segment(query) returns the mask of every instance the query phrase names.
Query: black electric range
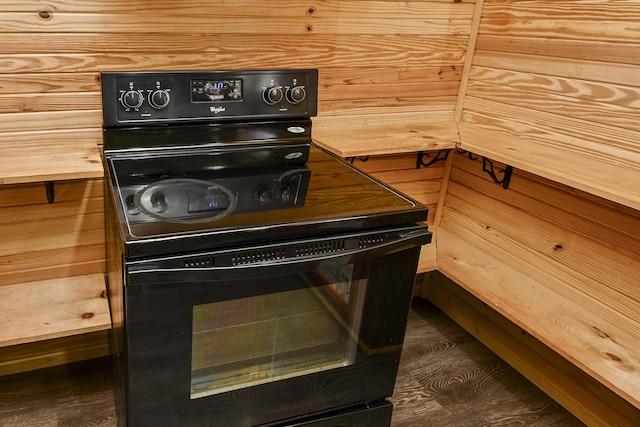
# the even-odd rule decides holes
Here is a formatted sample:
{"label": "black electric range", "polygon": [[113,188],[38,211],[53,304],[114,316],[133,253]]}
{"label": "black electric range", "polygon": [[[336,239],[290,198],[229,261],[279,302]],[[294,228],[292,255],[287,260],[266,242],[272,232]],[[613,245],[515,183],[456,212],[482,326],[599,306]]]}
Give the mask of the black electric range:
{"label": "black electric range", "polygon": [[316,70],[254,70],[210,72],[139,72],[103,73],[105,196],[108,295],[113,326],[110,332],[119,426],[322,427],[389,427],[393,405],[387,400],[394,387],[421,246],[430,242],[426,207],[361,172],[313,143],[311,118],[317,114],[318,75]]}

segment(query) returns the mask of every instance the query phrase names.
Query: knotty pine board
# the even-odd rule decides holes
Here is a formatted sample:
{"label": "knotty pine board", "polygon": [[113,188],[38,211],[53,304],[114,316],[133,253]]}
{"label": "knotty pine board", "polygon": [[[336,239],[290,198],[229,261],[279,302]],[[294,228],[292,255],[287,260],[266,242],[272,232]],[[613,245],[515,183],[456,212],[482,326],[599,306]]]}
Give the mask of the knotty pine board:
{"label": "knotty pine board", "polygon": [[544,0],[523,1],[517,0],[485,0],[481,29],[481,34],[507,34],[513,37],[532,37],[556,39],[591,40],[595,38],[602,41],[626,41],[637,42],[637,33],[640,23],[637,18],[640,10],[640,2],[634,0],[628,1],[593,1],[569,0],[549,2]]}
{"label": "knotty pine board", "polygon": [[104,274],[96,274],[0,286],[0,347],[105,330],[112,326],[106,294]]}
{"label": "knotty pine board", "polygon": [[[482,129],[493,130],[514,138],[521,139],[525,142],[548,141],[557,144],[558,148],[568,148],[580,152],[590,153],[596,159],[599,155],[612,157],[612,161],[623,162],[629,160],[635,163],[640,150],[640,146],[635,139],[637,135],[632,129],[616,127],[605,123],[598,123],[587,118],[578,118],[555,114],[541,110],[533,111],[524,106],[510,105],[495,101],[473,97],[467,97],[467,109],[464,114],[465,123],[461,125],[461,130],[466,125],[475,125],[481,129],[472,128],[479,135],[467,134],[467,140],[476,140],[482,137]],[[486,115],[488,110],[492,111],[491,115]],[[575,163],[568,157],[568,163]],[[626,159],[628,153],[631,159]],[[571,128],[571,132],[566,131]]]}
{"label": "knotty pine board", "polygon": [[[510,38],[504,37],[505,31],[498,34],[484,34],[477,40],[476,49],[485,53],[481,62],[492,61],[492,56],[486,51],[490,51],[497,54],[497,58],[505,58],[504,53],[514,53],[522,55],[538,55],[543,53],[545,57],[553,57],[565,59],[590,60],[597,57],[601,62],[640,65],[640,55],[630,55],[637,47],[636,40],[625,42],[617,40],[611,41],[596,39],[588,39],[588,46],[584,40],[575,40],[564,38],[541,38],[538,34],[527,37],[521,36]],[[609,76],[617,80],[618,76]],[[481,65],[479,60],[475,65]],[[496,63],[503,62],[498,59]]]}
{"label": "knotty pine board", "polygon": [[640,92],[640,62],[638,38],[640,31],[640,1],[615,2],[566,0],[550,3],[541,1],[485,0],[483,6],[483,12],[469,76],[460,125],[462,147],[640,210],[640,198],[636,188],[640,178]]}
{"label": "knotty pine board", "polygon": [[[191,1],[176,3],[156,3],[151,14],[146,6],[134,6],[125,2],[112,2],[106,6],[89,4],[85,1],[70,1],[55,9],[42,7],[37,15],[28,5],[13,4],[0,8],[6,20],[6,29],[12,32],[29,31],[44,31],[51,26],[62,32],[135,32],[145,28],[166,28],[166,23],[171,22],[171,31],[181,33],[208,33],[213,28],[222,33],[273,34],[275,27],[283,34],[296,34],[304,31],[352,33],[369,32],[398,34],[398,32],[436,34],[444,33],[463,34],[469,31],[467,19],[474,6],[471,2],[458,3],[449,1],[407,2],[369,2],[365,6],[362,1],[342,1],[338,3],[326,2],[314,5],[298,0],[281,1],[277,9],[262,1],[246,0],[229,4],[224,4],[203,9],[201,2]],[[245,25],[237,25],[238,16],[242,18]],[[418,21],[415,16],[422,16],[426,18]],[[175,19],[188,16],[190,19]]]}

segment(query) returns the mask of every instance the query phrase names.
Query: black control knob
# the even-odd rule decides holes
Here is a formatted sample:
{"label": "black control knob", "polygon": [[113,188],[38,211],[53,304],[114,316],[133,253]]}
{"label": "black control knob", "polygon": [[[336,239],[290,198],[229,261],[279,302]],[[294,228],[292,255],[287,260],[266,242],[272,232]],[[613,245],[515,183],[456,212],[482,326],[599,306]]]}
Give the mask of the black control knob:
{"label": "black control knob", "polygon": [[170,100],[170,96],[168,91],[163,89],[158,89],[149,93],[148,101],[151,106],[156,109],[163,109],[169,104]]}
{"label": "black control knob", "polygon": [[306,91],[304,86],[295,86],[287,89],[286,94],[286,98],[289,103],[294,104],[299,103],[305,99],[306,95]]}
{"label": "black control knob", "polygon": [[283,99],[284,95],[282,89],[279,87],[269,87],[264,89],[263,94],[263,101],[269,105],[275,105]]}
{"label": "black control knob", "polygon": [[120,101],[123,106],[128,109],[137,109],[143,104],[144,100],[143,94],[138,91],[134,90],[128,90],[121,95]]}

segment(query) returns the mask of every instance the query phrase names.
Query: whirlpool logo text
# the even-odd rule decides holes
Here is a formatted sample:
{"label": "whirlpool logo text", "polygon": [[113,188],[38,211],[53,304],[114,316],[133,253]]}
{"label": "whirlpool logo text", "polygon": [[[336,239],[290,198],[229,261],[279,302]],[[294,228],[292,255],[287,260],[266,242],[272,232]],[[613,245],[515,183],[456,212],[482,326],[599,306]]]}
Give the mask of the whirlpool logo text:
{"label": "whirlpool logo text", "polygon": [[227,111],[226,110],[226,108],[222,106],[210,106],[210,111],[214,114],[216,114]]}

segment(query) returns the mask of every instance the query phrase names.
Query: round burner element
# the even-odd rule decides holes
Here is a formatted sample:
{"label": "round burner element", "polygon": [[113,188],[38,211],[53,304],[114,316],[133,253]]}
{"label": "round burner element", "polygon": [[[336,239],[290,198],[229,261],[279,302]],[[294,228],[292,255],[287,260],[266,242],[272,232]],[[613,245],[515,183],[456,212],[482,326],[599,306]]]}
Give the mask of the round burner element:
{"label": "round burner element", "polygon": [[154,183],[137,192],[134,197],[134,204],[144,214],[163,221],[188,224],[215,221],[224,217],[233,211],[237,205],[237,196],[228,189],[213,182],[191,179],[166,179]]}

